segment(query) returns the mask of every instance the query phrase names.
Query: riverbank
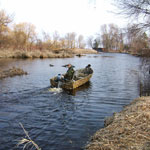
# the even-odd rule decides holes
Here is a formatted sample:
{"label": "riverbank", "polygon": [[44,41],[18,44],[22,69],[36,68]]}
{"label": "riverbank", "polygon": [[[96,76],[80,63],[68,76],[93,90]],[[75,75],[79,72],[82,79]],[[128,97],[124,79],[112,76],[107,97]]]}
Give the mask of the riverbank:
{"label": "riverbank", "polygon": [[27,75],[27,72],[26,72],[19,68],[13,67],[12,68],[5,70],[0,70],[0,79],[6,78],[9,77],[17,76],[18,74],[18,76],[23,75]]}
{"label": "riverbank", "polygon": [[112,117],[107,118],[105,122],[105,128],[101,129],[95,133],[96,134],[92,137],[91,141],[86,147],[87,150],[146,150],[150,149],[150,101],[150,97],[141,97],[136,99],[127,106],[120,112],[119,113],[115,113]]}
{"label": "riverbank", "polygon": [[0,58],[69,58],[73,57],[78,54],[97,54],[98,52],[94,50],[88,49],[63,49],[61,50],[34,50],[30,51],[20,50],[0,50]]}

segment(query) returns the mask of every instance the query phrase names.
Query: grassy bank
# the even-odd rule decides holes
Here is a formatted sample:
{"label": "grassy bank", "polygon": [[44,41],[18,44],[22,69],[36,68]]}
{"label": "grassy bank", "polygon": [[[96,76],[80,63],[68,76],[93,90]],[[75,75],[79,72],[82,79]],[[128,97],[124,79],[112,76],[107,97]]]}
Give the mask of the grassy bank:
{"label": "grassy bank", "polygon": [[111,117],[107,118],[105,122],[106,123],[106,127],[97,131],[93,137],[92,136],[91,142],[87,145],[86,149],[89,150],[149,150],[150,148],[150,97],[141,97],[136,99],[132,102],[132,103],[124,108],[120,113],[116,113]]}
{"label": "grassy bank", "polygon": [[98,52],[94,50],[78,49],[69,49],[67,50],[50,50],[52,51],[46,50],[34,50],[30,51],[20,50],[0,50],[0,58],[70,58],[75,56],[73,55],[80,54],[94,54],[92,53],[96,54]]}

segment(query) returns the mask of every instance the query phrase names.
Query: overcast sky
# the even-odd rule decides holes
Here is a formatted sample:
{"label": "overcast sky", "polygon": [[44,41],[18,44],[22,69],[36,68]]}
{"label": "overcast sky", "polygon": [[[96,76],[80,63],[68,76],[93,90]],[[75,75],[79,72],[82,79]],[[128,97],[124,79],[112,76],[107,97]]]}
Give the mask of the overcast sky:
{"label": "overcast sky", "polygon": [[54,33],[52,32],[57,31],[62,35],[68,32],[76,32],[77,34],[81,34],[85,36],[89,36],[94,34],[100,30],[100,26],[103,24],[107,24],[112,23],[116,24],[121,27],[125,24],[125,21],[112,13],[110,13],[114,8],[111,4],[111,0],[0,0],[0,8],[6,10],[6,12],[10,14],[14,14],[14,22],[17,23],[26,22],[34,24],[36,26],[37,32],[41,32],[44,31],[50,33]]}

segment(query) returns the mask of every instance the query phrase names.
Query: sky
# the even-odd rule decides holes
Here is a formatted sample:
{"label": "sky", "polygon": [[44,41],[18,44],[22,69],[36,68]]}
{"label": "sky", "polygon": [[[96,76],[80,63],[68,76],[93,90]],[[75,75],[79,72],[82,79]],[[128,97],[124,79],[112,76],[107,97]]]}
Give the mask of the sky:
{"label": "sky", "polygon": [[34,24],[38,33],[42,33],[44,31],[47,33],[53,33],[57,30],[60,35],[64,35],[69,32],[74,32],[78,34],[76,35],[90,36],[95,34],[100,31],[100,26],[104,24],[108,24],[113,23],[119,26],[119,27],[123,27],[125,24],[125,20],[124,20],[118,16],[117,16],[110,12],[114,10],[114,6],[112,5],[111,4],[112,0],[0,0],[0,8],[5,10],[7,14],[13,14],[14,16],[14,23],[20,23],[25,22],[29,23]]}

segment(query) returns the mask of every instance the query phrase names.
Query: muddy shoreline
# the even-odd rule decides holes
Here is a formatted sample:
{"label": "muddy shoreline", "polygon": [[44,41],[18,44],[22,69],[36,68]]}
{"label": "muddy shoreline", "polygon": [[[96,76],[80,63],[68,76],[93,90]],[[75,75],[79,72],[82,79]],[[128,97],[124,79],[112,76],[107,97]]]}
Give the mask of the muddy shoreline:
{"label": "muddy shoreline", "polygon": [[118,113],[114,113],[114,115],[110,117],[108,117],[105,121],[105,126],[104,128],[97,131],[91,139],[90,143],[86,146],[86,150],[149,150],[150,148],[150,101],[150,97],[140,97],[134,100],[120,112]]}

